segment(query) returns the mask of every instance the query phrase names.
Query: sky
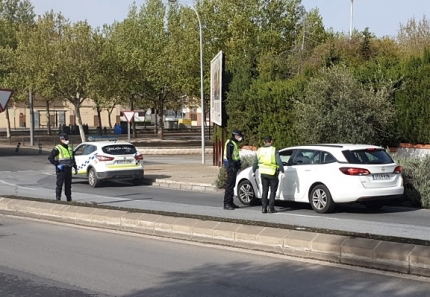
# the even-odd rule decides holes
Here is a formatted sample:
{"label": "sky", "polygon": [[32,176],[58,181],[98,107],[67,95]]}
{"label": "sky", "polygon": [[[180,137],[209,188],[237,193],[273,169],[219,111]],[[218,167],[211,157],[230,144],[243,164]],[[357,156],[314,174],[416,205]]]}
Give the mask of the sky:
{"label": "sky", "polygon": [[[353,29],[363,32],[366,27],[378,37],[388,36],[396,37],[401,24],[405,25],[407,21],[413,18],[420,21],[426,13],[430,13],[430,0],[353,0]],[[145,2],[144,0],[32,0],[36,15],[42,15],[46,12],[52,10],[56,12],[60,12],[73,23],[82,20],[87,20],[91,26],[96,27],[105,24],[111,24],[115,21],[121,21],[126,17],[129,10],[129,6],[135,1],[138,6]],[[307,11],[313,8],[318,8],[326,29],[332,28],[336,32],[343,32],[349,35],[351,15],[351,0],[301,0]],[[180,0],[180,3],[187,4],[192,4],[193,0]]]}

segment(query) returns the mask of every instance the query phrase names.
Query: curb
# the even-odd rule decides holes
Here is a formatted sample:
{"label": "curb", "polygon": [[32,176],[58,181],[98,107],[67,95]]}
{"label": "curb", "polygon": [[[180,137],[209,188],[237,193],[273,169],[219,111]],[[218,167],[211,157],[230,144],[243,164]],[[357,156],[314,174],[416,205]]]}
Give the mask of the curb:
{"label": "curb", "polygon": [[0,197],[0,213],[12,215],[24,215],[37,218],[87,226],[103,228],[192,241],[230,246],[247,249],[263,251],[297,257],[313,259],[337,263],[429,277],[430,273],[430,247],[426,246],[352,237],[348,236],[324,234],[293,230],[231,223],[170,216],[140,212],[134,212],[88,207],[62,203],[53,203],[5,198]]}
{"label": "curb", "polygon": [[[188,148],[178,147],[169,147],[171,148],[159,147],[160,148],[154,147],[149,148],[147,147],[136,147],[136,150],[140,153],[144,155],[184,155],[199,154],[203,153],[201,148],[193,147]],[[205,148],[205,154],[213,154],[213,149],[211,148]]]}
{"label": "curb", "polygon": [[203,192],[216,193],[220,193],[226,191],[223,189],[219,189],[215,186],[210,184],[194,183],[179,182],[170,180],[162,179],[157,179],[153,180],[149,180],[148,183],[149,185],[154,186],[165,188],[184,190],[191,191]]}

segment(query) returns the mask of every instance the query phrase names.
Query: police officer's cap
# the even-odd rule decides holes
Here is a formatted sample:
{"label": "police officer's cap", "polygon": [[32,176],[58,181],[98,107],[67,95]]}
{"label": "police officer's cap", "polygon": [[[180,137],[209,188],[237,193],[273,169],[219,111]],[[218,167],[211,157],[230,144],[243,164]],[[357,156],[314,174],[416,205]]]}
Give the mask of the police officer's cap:
{"label": "police officer's cap", "polygon": [[63,139],[68,140],[69,138],[67,134],[66,133],[62,133],[59,135],[60,139]]}
{"label": "police officer's cap", "polygon": [[243,137],[243,135],[242,131],[238,130],[239,129],[234,129],[232,133],[233,136],[237,135],[241,137]]}
{"label": "police officer's cap", "polygon": [[273,140],[271,136],[267,136],[264,138],[264,142],[266,143],[269,143]]}

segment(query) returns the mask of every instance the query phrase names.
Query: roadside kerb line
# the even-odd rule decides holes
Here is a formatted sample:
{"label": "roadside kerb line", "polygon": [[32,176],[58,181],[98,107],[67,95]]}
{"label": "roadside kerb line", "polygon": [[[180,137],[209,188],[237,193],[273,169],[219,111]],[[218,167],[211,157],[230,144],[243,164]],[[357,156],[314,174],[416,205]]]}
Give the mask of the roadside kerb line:
{"label": "roadside kerb line", "polygon": [[94,227],[98,227],[157,236],[189,240],[206,243],[219,244],[248,249],[272,252],[291,256],[307,258],[357,266],[430,277],[430,246],[392,242],[339,235],[333,235],[269,227],[211,221],[196,219],[144,213],[105,209],[90,207],[6,198],[0,197],[0,212],[4,214],[32,217]]}

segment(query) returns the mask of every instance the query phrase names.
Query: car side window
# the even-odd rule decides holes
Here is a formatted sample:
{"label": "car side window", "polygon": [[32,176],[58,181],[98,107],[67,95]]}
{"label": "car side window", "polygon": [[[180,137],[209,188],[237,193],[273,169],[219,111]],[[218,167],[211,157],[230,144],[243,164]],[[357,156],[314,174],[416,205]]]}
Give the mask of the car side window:
{"label": "car side window", "polygon": [[284,150],[279,152],[280,158],[282,162],[282,163],[284,166],[287,165],[290,159],[293,152],[293,150]]}
{"label": "car side window", "polygon": [[327,164],[331,163],[336,162],[336,160],[334,156],[327,152],[323,152],[322,155],[323,156],[322,160],[322,164]]}
{"label": "car side window", "polygon": [[315,152],[311,159],[311,163],[314,164],[320,164],[321,159],[320,157],[322,152],[320,151],[315,151]]}
{"label": "car side window", "polygon": [[74,155],[77,156],[83,155],[84,150],[86,146],[87,145],[82,145],[78,147],[77,147],[74,152]]}
{"label": "car side window", "polygon": [[315,155],[316,151],[315,150],[311,150],[301,149],[303,150],[299,150],[297,154],[294,157],[292,164],[295,165],[302,165],[311,164],[311,161]]}
{"label": "car side window", "polygon": [[96,147],[93,145],[87,145],[85,149],[84,150],[83,154],[85,155],[89,155],[90,154],[96,150]]}

